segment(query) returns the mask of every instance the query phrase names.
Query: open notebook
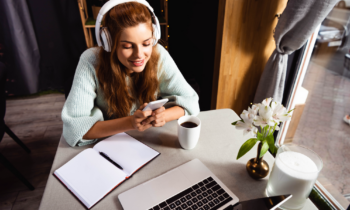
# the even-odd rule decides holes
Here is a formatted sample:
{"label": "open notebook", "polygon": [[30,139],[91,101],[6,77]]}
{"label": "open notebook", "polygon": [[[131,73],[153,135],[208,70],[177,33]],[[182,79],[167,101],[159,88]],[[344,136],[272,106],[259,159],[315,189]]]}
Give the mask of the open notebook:
{"label": "open notebook", "polygon": [[[54,174],[83,204],[89,209],[120,184],[142,167],[160,154],[160,153],[142,143],[125,133],[121,133],[110,137],[100,142],[93,147],[85,150],[80,153],[64,165],[55,171]],[[100,154],[101,151],[113,161],[123,168],[123,170],[120,169]]]}

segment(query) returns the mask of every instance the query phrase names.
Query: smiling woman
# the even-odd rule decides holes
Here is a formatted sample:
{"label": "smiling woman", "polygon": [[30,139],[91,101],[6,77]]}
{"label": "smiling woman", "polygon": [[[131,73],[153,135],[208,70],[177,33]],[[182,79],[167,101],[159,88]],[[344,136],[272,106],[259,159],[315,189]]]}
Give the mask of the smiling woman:
{"label": "smiling woman", "polygon": [[[126,28],[121,35],[120,40],[119,47],[117,47],[117,54],[120,61],[129,71],[130,74],[134,72],[138,73],[142,72],[152,53],[152,46],[151,44],[153,40],[152,37],[152,32],[149,27],[150,24],[142,23],[137,26]],[[147,38],[144,40],[142,39]]]}
{"label": "smiling woman", "polygon": [[[116,5],[104,16],[104,25],[108,30],[109,35],[114,42],[107,48],[112,50],[101,50],[98,55],[98,65],[96,71],[99,82],[108,104],[108,115],[116,117],[124,117],[128,115],[134,102],[133,98],[137,98],[138,102],[137,106],[147,103],[156,99],[155,93],[159,84],[157,77],[157,66],[159,58],[159,54],[157,50],[157,45],[153,46],[153,31],[151,14],[144,4],[133,2]],[[133,85],[128,85],[127,82],[133,82]],[[130,76],[132,76],[132,81],[128,81]]]}
{"label": "smiling woman", "polygon": [[[81,146],[93,143],[100,138],[131,130],[143,131],[151,127],[161,127],[167,122],[177,119],[184,115],[195,115],[199,113],[198,95],[186,81],[167,51],[157,43],[156,29],[151,22],[157,20],[153,16],[152,10],[146,1],[140,0],[119,4],[120,0],[112,0],[106,3],[106,7],[113,5],[105,15],[103,32],[109,34],[101,39],[109,41],[107,46],[91,48],[85,51],[81,56],[74,79],[72,88],[62,111],[63,135],[70,146]],[[163,107],[153,111],[141,111],[148,103],[158,98],[168,98],[167,109]],[[103,6],[101,11],[105,10]]]}

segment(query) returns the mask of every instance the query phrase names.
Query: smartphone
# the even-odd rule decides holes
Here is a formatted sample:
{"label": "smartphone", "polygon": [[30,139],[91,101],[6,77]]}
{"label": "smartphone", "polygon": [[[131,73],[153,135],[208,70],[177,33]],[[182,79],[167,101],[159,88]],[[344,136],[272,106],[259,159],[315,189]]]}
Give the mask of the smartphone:
{"label": "smartphone", "polygon": [[252,200],[249,200],[241,202],[238,203],[233,206],[231,205],[224,209],[225,210],[257,210],[255,209],[264,210],[275,210],[281,205],[292,197],[291,193],[286,195],[283,195],[270,197],[260,198]]}
{"label": "smartphone", "polygon": [[168,102],[168,99],[160,99],[162,100],[153,101],[149,103],[148,104],[142,111],[147,111],[152,110],[152,111],[157,109],[161,107],[166,103]]}

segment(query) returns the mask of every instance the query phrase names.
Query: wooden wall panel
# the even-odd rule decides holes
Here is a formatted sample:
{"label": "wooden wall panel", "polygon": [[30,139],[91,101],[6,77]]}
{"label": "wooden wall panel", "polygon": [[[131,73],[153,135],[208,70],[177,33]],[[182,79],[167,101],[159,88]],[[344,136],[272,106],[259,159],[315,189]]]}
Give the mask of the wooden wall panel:
{"label": "wooden wall panel", "polygon": [[275,43],[273,37],[273,31],[279,19],[274,15],[282,13],[287,3],[287,0],[220,0],[219,7],[217,42],[215,65],[213,80],[213,92],[212,109],[231,108],[237,113],[241,113],[253,101],[255,92],[262,72],[269,57],[275,48]]}

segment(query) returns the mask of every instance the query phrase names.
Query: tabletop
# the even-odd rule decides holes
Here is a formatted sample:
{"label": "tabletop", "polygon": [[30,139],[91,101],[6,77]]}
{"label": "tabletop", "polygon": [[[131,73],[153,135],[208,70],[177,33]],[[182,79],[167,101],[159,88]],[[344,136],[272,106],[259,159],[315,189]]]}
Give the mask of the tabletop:
{"label": "tabletop", "polygon": [[[127,133],[162,154],[156,158],[140,170],[129,179],[115,189],[99,202],[91,209],[122,209],[121,205],[118,199],[119,194],[142,183],[147,181],[191,160],[197,158],[203,162],[241,201],[263,197],[266,197],[265,193],[268,177],[260,180],[254,180],[248,174],[245,167],[248,160],[256,156],[257,152],[257,145],[245,155],[237,161],[236,158],[239,148],[249,137],[243,136],[243,132],[230,124],[239,119],[238,115],[230,109],[219,109],[221,110],[203,111],[198,116],[201,121],[201,132],[199,141],[195,148],[191,150],[186,150],[182,149],[178,141],[177,134],[177,121],[168,122],[165,126],[158,128],[150,128],[143,132],[133,131]],[[60,141],[47,183],[39,210],[58,210],[62,209],[67,210],[72,209],[77,210],[86,208],[53,176],[53,172],[59,168],[83,150],[92,147],[93,145],[71,148],[62,136]],[[270,153],[266,153],[263,158],[269,165],[271,170],[274,162],[274,158]],[[311,210],[317,209],[309,199],[303,209]]]}

